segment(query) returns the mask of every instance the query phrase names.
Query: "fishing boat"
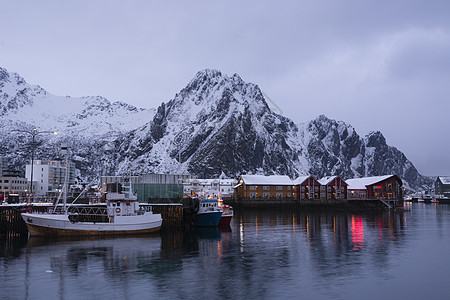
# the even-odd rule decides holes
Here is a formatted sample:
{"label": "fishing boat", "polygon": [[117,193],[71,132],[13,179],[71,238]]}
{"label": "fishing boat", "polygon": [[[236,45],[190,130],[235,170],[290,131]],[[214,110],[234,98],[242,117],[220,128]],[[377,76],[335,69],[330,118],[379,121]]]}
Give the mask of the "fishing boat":
{"label": "fishing boat", "polygon": [[437,201],[442,204],[449,204],[450,202],[450,201],[449,197],[447,197],[443,195],[437,195],[435,196]]}
{"label": "fishing boat", "polygon": [[222,225],[230,225],[232,219],[234,215],[234,213],[233,208],[229,205],[223,205],[221,201],[219,201],[219,207],[221,207],[223,211],[219,221],[219,226]]}
{"label": "fishing boat", "polygon": [[150,207],[145,210],[140,208],[138,200],[132,191],[131,180],[127,189],[122,189],[122,185],[119,183],[108,184],[107,191],[104,195],[106,206],[67,206],[68,160],[68,152],[65,148],[66,156],[66,175],[64,189],[64,199],[62,211],[57,211],[58,203],[56,203],[54,208],[50,211],[42,214],[30,212],[22,213],[22,217],[31,236],[44,236],[48,237],[63,236],[86,236],[90,235],[99,236],[106,235],[141,234],[158,231],[162,224],[162,219],[160,214],[154,214]]}
{"label": "fishing boat", "polygon": [[[425,195],[424,196],[423,194],[422,199],[419,199],[419,203],[420,202],[429,203],[433,202],[432,201],[432,199],[431,195],[427,194]],[[420,201],[420,200],[424,200],[422,201]]]}
{"label": "fishing boat", "polygon": [[218,226],[223,211],[219,204],[217,198],[213,197],[206,198],[200,199],[198,212],[194,216],[194,226],[199,227],[211,227]]}
{"label": "fishing boat", "polygon": [[[100,236],[134,234],[143,234],[158,231],[162,224],[162,219],[160,214],[154,214],[149,206],[146,211],[139,207],[138,199],[134,195],[130,195],[120,192],[107,192],[105,195],[106,203],[106,207],[97,206],[74,206],[63,209],[62,213],[56,213],[55,209],[51,212],[42,214],[29,212],[21,214],[23,219],[31,236],[85,236],[89,235]],[[120,189],[120,183],[117,188]]]}

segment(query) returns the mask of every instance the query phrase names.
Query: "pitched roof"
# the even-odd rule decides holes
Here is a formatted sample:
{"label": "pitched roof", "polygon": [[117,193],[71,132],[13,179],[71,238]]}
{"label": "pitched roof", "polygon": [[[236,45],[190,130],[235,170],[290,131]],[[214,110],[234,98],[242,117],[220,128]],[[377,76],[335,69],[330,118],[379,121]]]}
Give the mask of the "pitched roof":
{"label": "pitched roof", "polygon": [[439,176],[438,178],[441,180],[442,184],[450,184],[450,176]]}
{"label": "pitched roof", "polygon": [[319,180],[318,180],[321,185],[326,185],[336,178],[338,176],[327,176],[329,177],[324,177]]}
{"label": "pitched roof", "polygon": [[378,176],[359,178],[346,180],[348,187],[349,190],[354,189],[366,189],[366,186],[374,184],[389,178],[396,175],[386,175],[382,176]]}
{"label": "pitched roof", "polygon": [[314,181],[316,179],[313,176],[309,175],[303,175],[305,176],[300,176],[296,178],[293,182],[294,185],[298,185],[301,184],[306,180],[311,177]]}
{"label": "pitched roof", "polygon": [[288,176],[284,175],[273,175],[269,176],[259,175],[242,175],[241,177],[244,181],[246,185],[293,185],[292,181]]}

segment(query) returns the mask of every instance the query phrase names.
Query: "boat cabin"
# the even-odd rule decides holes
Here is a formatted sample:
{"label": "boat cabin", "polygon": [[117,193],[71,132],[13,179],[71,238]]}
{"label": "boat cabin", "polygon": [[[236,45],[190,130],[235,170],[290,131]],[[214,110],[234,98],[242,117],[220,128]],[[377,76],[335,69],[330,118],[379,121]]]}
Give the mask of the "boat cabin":
{"label": "boat cabin", "polygon": [[131,188],[127,189],[123,187],[120,183],[111,183],[107,185],[107,191],[105,194],[105,199],[107,206],[107,212],[109,216],[133,216],[144,213],[140,208],[139,203],[137,197],[133,193]]}
{"label": "boat cabin", "polygon": [[200,202],[200,208],[202,208],[205,210],[214,210],[219,207],[219,203],[217,199],[218,198],[214,198],[210,197],[212,198],[202,199]]}

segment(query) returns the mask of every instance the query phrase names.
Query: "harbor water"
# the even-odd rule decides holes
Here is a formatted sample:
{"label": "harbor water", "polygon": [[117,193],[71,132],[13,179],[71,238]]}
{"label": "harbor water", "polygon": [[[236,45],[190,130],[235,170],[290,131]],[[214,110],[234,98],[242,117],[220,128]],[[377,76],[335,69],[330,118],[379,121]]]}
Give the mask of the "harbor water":
{"label": "harbor water", "polygon": [[148,236],[93,239],[62,239],[54,240],[31,238],[1,239],[0,244],[0,299],[448,299],[450,294],[449,274],[450,248],[450,204],[405,203],[405,211],[359,212],[294,209],[276,210],[237,210],[230,227],[220,228],[169,230]]}

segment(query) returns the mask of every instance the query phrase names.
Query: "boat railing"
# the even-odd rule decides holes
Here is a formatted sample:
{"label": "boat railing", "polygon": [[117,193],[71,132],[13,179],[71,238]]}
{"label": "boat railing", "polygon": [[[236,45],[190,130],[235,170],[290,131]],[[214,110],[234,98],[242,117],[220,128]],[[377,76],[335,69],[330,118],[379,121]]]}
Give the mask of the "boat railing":
{"label": "boat railing", "polygon": [[72,206],[69,210],[69,214],[89,215],[107,215],[107,208],[103,207],[90,207],[86,206],[74,207]]}

